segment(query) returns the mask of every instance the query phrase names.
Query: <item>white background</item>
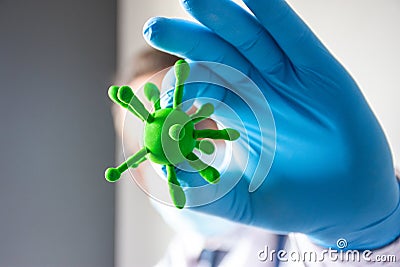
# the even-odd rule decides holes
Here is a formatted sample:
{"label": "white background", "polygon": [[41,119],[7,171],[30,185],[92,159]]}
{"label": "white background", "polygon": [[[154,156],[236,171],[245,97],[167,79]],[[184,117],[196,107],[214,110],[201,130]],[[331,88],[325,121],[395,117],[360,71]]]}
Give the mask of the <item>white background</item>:
{"label": "white background", "polygon": [[[400,96],[400,50],[400,0],[386,0],[382,1],[370,0],[292,0],[288,1],[353,76],[359,85],[383,127],[391,145],[396,165],[400,167],[400,104],[398,104]],[[145,194],[141,192],[132,180],[125,179],[119,182],[117,189],[117,200],[116,263],[118,267],[133,266],[152,266],[163,253],[172,234],[171,230],[163,224],[162,220],[152,209]],[[179,0],[148,0],[144,1],[130,0],[118,0],[118,65],[121,69],[128,63],[133,54],[145,44],[142,34],[142,26],[149,17],[156,16],[181,17],[186,16],[179,4]]]}

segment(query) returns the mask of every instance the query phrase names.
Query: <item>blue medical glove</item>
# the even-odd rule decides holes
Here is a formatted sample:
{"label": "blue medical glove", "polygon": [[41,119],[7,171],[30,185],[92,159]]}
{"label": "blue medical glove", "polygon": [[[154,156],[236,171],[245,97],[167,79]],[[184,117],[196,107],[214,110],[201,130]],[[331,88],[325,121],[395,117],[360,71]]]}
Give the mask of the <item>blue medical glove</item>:
{"label": "blue medical glove", "polygon": [[[193,70],[202,69],[200,61],[216,62],[232,67],[250,78],[247,82],[243,77],[236,78],[214,68],[203,68],[206,75],[238,89],[249,98],[245,101],[235,92],[218,85],[192,84],[185,89],[191,97],[212,96],[216,92],[216,99],[233,110],[244,124],[242,128],[234,116],[224,115],[224,105],[217,106],[215,120],[222,120],[224,126],[241,129],[248,139],[247,145],[238,141],[238,148],[233,147],[233,154],[247,153],[248,161],[242,173],[236,164],[228,164],[221,177],[222,184],[239,173],[241,177],[226,194],[218,196],[219,184],[202,192],[216,198],[212,202],[190,208],[198,211],[215,215],[242,223],[270,229],[280,233],[295,232],[305,233],[316,243],[324,246],[337,247],[337,239],[347,239],[347,249],[374,249],[388,244],[400,235],[399,185],[395,177],[391,153],[382,129],[355,82],[342,66],[329,52],[286,2],[281,0],[248,0],[244,1],[253,14],[249,13],[229,0],[185,0],[182,5],[200,24],[177,19],[153,18],[146,25],[144,31],[145,38],[154,47],[189,59],[195,64]],[[257,112],[262,109],[255,97],[251,98],[251,81],[257,86],[268,101],[270,109],[265,111],[267,118],[270,110],[273,116],[275,128],[267,120],[258,127]],[[178,171],[179,180],[189,183],[197,179],[197,173]],[[275,138],[275,142],[259,142],[264,133]],[[187,192],[188,203],[198,196]],[[262,179],[257,176],[264,171],[266,176]],[[266,157],[257,165],[261,156],[266,153]]]}

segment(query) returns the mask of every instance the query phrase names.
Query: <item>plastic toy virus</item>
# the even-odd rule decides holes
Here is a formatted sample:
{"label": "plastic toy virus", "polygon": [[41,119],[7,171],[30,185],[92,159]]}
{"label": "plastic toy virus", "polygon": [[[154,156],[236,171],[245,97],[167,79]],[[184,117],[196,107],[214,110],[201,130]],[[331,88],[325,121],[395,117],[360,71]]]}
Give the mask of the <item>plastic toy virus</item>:
{"label": "plastic toy virus", "polygon": [[187,161],[201,176],[207,182],[213,184],[218,182],[220,178],[220,173],[216,169],[200,160],[193,152],[195,148],[206,154],[212,154],[214,151],[214,145],[209,141],[203,138],[228,140],[232,141],[238,139],[240,135],[238,131],[228,128],[220,130],[205,129],[201,130],[195,129],[195,124],[209,117],[214,111],[213,105],[209,103],[202,105],[194,114],[189,115],[182,111],[181,106],[185,80],[189,77],[190,68],[187,62],[183,60],[178,60],[175,64],[175,70],[176,82],[173,100],[173,107],[161,109],[160,104],[160,92],[156,85],[149,83],[145,84],[144,89],[145,96],[154,105],[154,112],[150,114],[135,95],[130,87],[126,86],[111,86],[108,92],[109,96],[113,101],[131,112],[139,118],[145,123],[144,132],[144,147],[137,152],[116,168],[108,168],[105,173],[105,177],[108,181],[113,182],[117,181],[123,172],[130,168],[136,168],[139,164],[148,159],[155,163],[165,165],[169,184],[169,191],[174,205],[178,208],[183,208],[186,202],[186,198],[183,190],[176,176],[175,165]]}

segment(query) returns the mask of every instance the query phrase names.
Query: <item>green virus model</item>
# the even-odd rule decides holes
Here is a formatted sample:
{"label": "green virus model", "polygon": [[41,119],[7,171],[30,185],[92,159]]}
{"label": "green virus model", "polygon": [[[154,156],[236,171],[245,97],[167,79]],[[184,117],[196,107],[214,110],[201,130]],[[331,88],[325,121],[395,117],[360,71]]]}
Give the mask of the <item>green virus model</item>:
{"label": "green virus model", "polygon": [[176,175],[175,166],[180,163],[186,161],[209,183],[213,184],[218,182],[220,178],[220,173],[214,168],[201,161],[193,152],[195,148],[206,154],[212,154],[214,151],[214,145],[209,141],[203,138],[215,139],[232,140],[238,139],[240,135],[238,131],[228,128],[220,130],[205,129],[201,130],[195,129],[195,124],[209,117],[214,111],[213,105],[209,103],[202,105],[194,114],[190,115],[186,114],[181,108],[185,80],[188,78],[190,70],[189,64],[183,60],[178,60],[175,64],[175,69],[176,83],[173,101],[173,107],[161,109],[160,104],[160,92],[156,85],[147,82],[144,87],[144,92],[147,99],[152,102],[154,109],[154,113],[149,113],[141,102],[135,95],[130,87],[126,86],[111,86],[108,92],[109,96],[113,101],[131,112],[139,118],[145,123],[144,132],[144,147],[137,152],[116,168],[108,168],[105,173],[105,177],[108,181],[113,182],[117,181],[123,172],[130,168],[136,168],[142,162],[148,159],[157,164],[165,165],[169,184],[169,190],[173,203],[178,208],[183,208],[186,202],[186,198],[183,190],[181,187]]}

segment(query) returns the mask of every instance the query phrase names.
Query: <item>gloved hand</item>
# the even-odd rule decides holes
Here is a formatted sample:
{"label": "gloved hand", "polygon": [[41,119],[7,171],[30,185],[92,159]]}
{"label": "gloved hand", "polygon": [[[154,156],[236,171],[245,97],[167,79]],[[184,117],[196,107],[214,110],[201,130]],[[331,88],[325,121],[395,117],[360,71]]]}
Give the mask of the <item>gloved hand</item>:
{"label": "gloved hand", "polygon": [[[244,0],[254,16],[229,0],[185,0],[182,5],[201,25],[178,19],[156,18],[149,20],[144,29],[145,38],[154,47],[189,59],[193,62],[204,61],[217,62],[231,67],[250,77],[249,81],[228,75],[229,80],[224,79],[224,71],[218,73],[218,68],[203,68],[207,76],[226,82],[248,97],[246,101],[233,92],[223,87],[200,84],[187,86],[190,97],[213,97],[230,107],[243,122],[242,133],[248,136],[248,145],[240,144],[243,153],[248,153],[248,161],[243,173],[232,164],[222,173],[221,182],[231,179],[233,173],[239,172],[241,177],[228,193],[218,196],[218,185],[202,194],[214,194],[215,201],[198,206],[192,205],[191,209],[223,217],[231,220],[272,230],[280,233],[295,232],[305,233],[319,245],[335,247],[338,239],[347,239],[348,249],[374,249],[388,244],[400,235],[399,185],[395,177],[392,158],[384,133],[355,82],[284,0]],[[265,104],[261,98],[251,97],[251,81],[256,84],[269,103],[275,124],[276,134],[272,124],[261,124],[261,128],[257,126],[257,117],[252,109],[259,110],[263,108],[259,102]],[[222,108],[217,106],[215,119],[223,121],[225,127],[238,128],[238,121],[229,115],[225,116]],[[198,174],[181,171],[177,173],[181,181],[193,181]],[[258,136],[264,136],[264,132],[269,136],[261,144]],[[187,193],[188,202],[197,195]],[[260,155],[267,155],[257,167]],[[271,136],[276,137],[276,143],[268,141]],[[261,179],[257,178],[263,171],[266,175]]]}

